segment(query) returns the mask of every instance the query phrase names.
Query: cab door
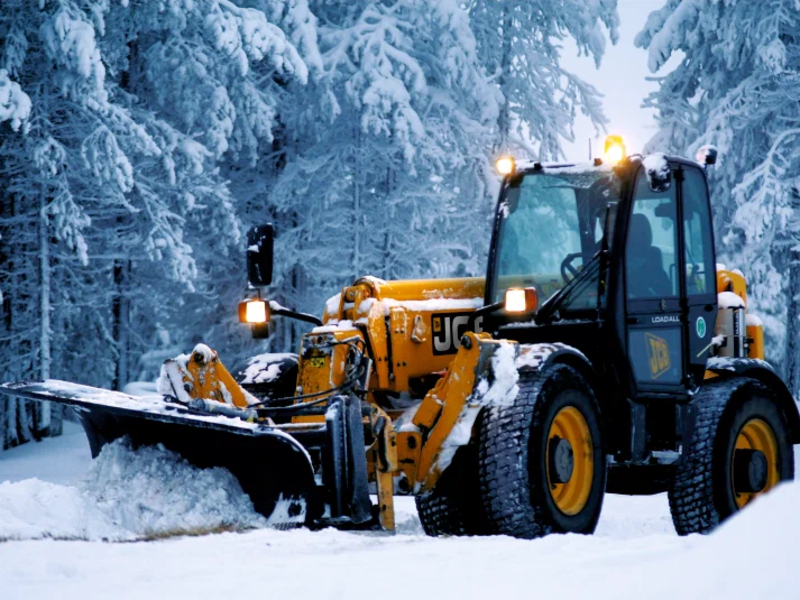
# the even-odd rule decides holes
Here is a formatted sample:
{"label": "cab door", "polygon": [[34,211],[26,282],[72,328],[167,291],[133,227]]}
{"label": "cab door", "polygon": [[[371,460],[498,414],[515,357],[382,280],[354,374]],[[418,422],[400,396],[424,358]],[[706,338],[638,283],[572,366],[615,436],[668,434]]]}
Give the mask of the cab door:
{"label": "cab door", "polygon": [[685,393],[687,368],[684,360],[686,339],[686,304],[681,301],[684,284],[681,268],[681,238],[679,206],[679,185],[674,181],[664,191],[653,191],[642,167],[636,177],[627,228],[625,251],[625,285],[627,353],[637,397],[653,393]]}
{"label": "cab door", "polygon": [[705,175],[699,168],[689,165],[682,165],[675,172],[675,179],[679,186],[683,242],[683,268],[687,310],[686,335],[688,341],[687,362],[690,380],[689,385],[693,387],[703,381],[717,314],[717,297],[714,243],[708,191]]}

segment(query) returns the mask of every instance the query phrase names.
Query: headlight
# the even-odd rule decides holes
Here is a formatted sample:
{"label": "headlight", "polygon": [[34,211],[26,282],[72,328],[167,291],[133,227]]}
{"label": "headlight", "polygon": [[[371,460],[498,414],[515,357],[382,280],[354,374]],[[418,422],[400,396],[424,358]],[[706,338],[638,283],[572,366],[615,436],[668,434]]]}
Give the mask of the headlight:
{"label": "headlight", "polygon": [[505,294],[505,310],[510,313],[521,313],[532,312],[536,310],[538,306],[538,295],[535,288],[509,288]]}
{"label": "headlight", "polygon": [[252,299],[244,301],[239,304],[239,321],[243,323],[262,324],[269,321],[269,314],[266,301],[259,299]]}

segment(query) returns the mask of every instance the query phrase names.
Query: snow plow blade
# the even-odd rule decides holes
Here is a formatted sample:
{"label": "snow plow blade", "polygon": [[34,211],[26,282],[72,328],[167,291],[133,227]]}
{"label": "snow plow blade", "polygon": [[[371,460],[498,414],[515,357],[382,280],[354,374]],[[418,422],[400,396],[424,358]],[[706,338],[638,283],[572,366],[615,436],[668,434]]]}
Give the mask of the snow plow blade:
{"label": "snow plow blade", "polygon": [[294,437],[269,425],[221,415],[203,414],[181,404],[165,402],[162,396],[136,397],[113,391],[54,380],[40,381],[20,381],[0,385],[0,394],[68,405],[73,408],[87,434],[93,458],[97,456],[104,445],[127,435],[135,446],[162,444],[199,468],[222,467],[231,471],[237,478],[258,512],[269,518],[272,524],[304,524],[308,517],[307,509],[317,493],[311,460],[304,446]]}

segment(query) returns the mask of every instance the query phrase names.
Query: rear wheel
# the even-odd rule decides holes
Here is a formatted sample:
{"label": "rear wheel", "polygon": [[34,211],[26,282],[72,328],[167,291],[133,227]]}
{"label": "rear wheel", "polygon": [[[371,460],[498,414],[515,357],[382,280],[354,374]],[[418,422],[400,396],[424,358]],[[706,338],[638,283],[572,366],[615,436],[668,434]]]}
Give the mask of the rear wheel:
{"label": "rear wheel", "polygon": [[518,395],[511,405],[489,407],[481,422],[478,473],[487,533],[511,535],[522,538],[534,538],[553,532],[593,533],[599,518],[606,483],[606,467],[599,408],[591,388],[579,372],[568,366],[558,364],[537,373],[521,373]]}
{"label": "rear wheel", "polygon": [[709,532],[728,517],[773,488],[780,482],[794,478],[794,455],[786,419],[767,387],[752,379],[739,377],[707,384],[693,400],[694,427],[677,469],[669,494],[671,512],[676,531],[681,535]]}

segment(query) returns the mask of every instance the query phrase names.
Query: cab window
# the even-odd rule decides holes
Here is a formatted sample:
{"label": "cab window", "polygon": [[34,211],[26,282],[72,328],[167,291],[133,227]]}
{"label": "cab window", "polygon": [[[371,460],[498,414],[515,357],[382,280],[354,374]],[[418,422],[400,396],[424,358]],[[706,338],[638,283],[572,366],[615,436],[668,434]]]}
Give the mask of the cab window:
{"label": "cab window", "polygon": [[707,193],[707,189],[703,175],[698,169],[687,167],[684,171],[683,196],[686,277],[687,295],[715,294],[715,270],[711,232],[711,223]]}
{"label": "cab window", "polygon": [[676,188],[674,184],[665,192],[655,192],[651,190],[644,172],[641,170],[636,183],[632,213],[628,228],[626,247],[626,274],[627,294],[629,299],[659,299],[679,295],[676,258],[677,236],[677,213]]}

